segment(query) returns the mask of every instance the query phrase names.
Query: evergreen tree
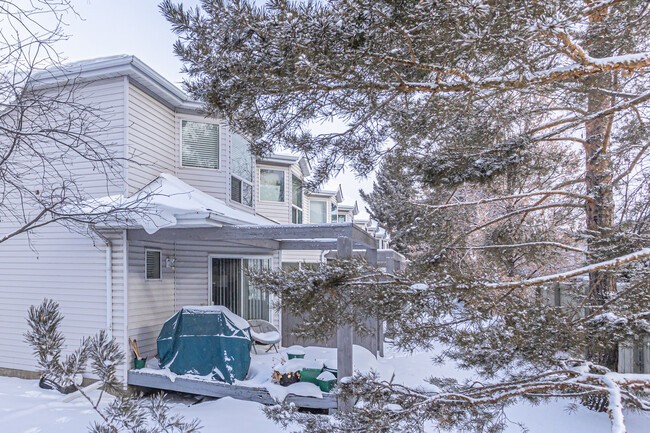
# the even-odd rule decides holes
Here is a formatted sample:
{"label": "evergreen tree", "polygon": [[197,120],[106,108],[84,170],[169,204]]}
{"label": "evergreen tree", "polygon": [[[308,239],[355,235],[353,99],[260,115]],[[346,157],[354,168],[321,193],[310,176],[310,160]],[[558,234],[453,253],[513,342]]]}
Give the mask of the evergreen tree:
{"label": "evergreen tree", "polygon": [[[64,357],[62,355],[65,339],[58,329],[63,320],[58,303],[50,299],[45,299],[40,305],[29,307],[27,322],[30,330],[24,336],[37,357],[42,379],[60,390],[77,391],[89,402],[103,420],[89,425],[89,433],[156,433],[160,432],[173,433],[194,433],[200,431],[199,420],[185,421],[182,416],[170,415],[168,406],[162,393],[155,395],[148,399],[126,393],[123,385],[117,377],[118,368],[124,360],[124,355],[116,342],[103,331],[92,337],[84,338],[77,349]],[[87,371],[88,363],[91,371],[102,383],[100,396],[95,399],[86,392],[77,378]],[[102,408],[100,405],[106,391],[116,396]]]}
{"label": "evergreen tree", "polygon": [[[648,409],[647,395],[636,386],[616,382],[608,371],[616,369],[616,344],[643,330],[650,310],[650,289],[646,272],[650,241],[644,226],[647,209],[640,193],[647,172],[649,79],[645,73],[650,65],[648,34],[650,7],[643,0],[479,0],[423,1],[339,0],[304,2],[273,0],[260,7],[246,0],[203,0],[201,8],[188,10],[167,0],[160,7],[180,37],[174,48],[189,75],[185,88],[214,115],[220,115],[255,138],[252,149],[261,154],[281,146],[306,153],[317,161],[316,181],[327,179],[348,163],[363,176],[384,157],[386,162],[378,178],[376,192],[367,196],[374,214],[392,228],[399,245],[415,259],[407,274],[375,284],[376,272],[359,265],[356,277],[341,263],[319,272],[342,275],[336,284],[347,288],[346,304],[396,324],[396,345],[407,348],[426,346],[434,339],[449,344],[447,355],[482,371],[496,383],[478,387],[441,381],[439,394],[427,395],[363,377],[343,387],[366,404],[349,416],[341,415],[339,427],[417,431],[424,419],[434,418],[444,426],[458,425],[470,431],[493,428],[499,422],[498,407],[514,398],[603,396],[615,431],[623,431],[621,404]],[[557,308],[541,296],[545,284],[588,274],[589,289],[572,288],[573,304]],[[348,123],[345,131],[316,135],[309,133],[309,123],[337,116]],[[298,289],[303,274],[273,275],[265,288],[279,292]],[[305,423],[313,431],[326,430],[326,422],[306,416]],[[327,295],[313,285],[301,289],[322,297]],[[374,285],[378,294],[364,298],[362,289]],[[384,408],[393,403],[404,409],[392,414]],[[341,320],[356,319],[343,311]],[[567,268],[555,273],[558,262]]]}

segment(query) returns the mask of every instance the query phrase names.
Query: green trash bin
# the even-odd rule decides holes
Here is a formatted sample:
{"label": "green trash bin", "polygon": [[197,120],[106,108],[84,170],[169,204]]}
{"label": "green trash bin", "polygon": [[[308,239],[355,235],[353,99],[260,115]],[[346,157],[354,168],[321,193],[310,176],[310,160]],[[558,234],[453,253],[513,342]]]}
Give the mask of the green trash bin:
{"label": "green trash bin", "polygon": [[328,393],[336,386],[337,382],[337,378],[331,372],[324,370],[317,378],[317,383],[322,391]]}

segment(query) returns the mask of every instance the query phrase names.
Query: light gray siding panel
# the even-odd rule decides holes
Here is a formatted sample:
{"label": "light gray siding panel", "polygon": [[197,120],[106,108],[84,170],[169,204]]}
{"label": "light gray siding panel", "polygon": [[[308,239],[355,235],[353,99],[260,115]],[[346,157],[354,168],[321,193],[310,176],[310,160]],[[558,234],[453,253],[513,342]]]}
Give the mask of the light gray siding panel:
{"label": "light gray siding panel", "polygon": [[[129,258],[128,262],[129,270],[128,290],[129,306],[128,317],[129,337],[137,339],[143,356],[152,357],[157,354],[156,339],[164,322],[183,306],[194,305],[206,305],[210,303],[209,294],[208,257],[213,254],[224,254],[243,255],[260,253],[260,249],[248,248],[228,243],[202,242],[181,243],[141,242],[128,242]],[[163,261],[162,279],[158,281],[144,280],[144,250],[149,249],[161,249]],[[165,258],[175,259],[174,267],[165,267]],[[279,260],[277,251],[274,257],[274,264]]]}
{"label": "light gray siding panel", "polygon": [[[291,178],[288,167],[281,167],[262,164],[258,163],[255,173],[255,186],[254,190],[256,206],[256,212],[265,217],[282,224],[286,224],[291,223]],[[284,174],[284,180],[285,190],[284,192],[285,198],[284,202],[269,202],[260,200],[260,169],[268,169],[282,171]]]}
{"label": "light gray siding panel", "polygon": [[[38,304],[46,297],[57,300],[65,317],[61,329],[67,340],[67,349],[74,349],[82,337],[91,335],[106,327],[106,283],[105,246],[103,242],[72,232],[57,223],[36,230],[31,236],[21,235],[0,244],[0,324],[3,349],[0,353],[0,367],[36,370],[36,364],[30,348],[24,341],[23,333],[27,330],[25,319],[29,305]],[[77,91],[75,102],[87,103],[98,110],[99,117],[94,138],[108,146],[120,156],[123,154],[124,120],[124,80],[119,78],[87,83]],[[83,180],[82,184],[86,194],[97,197],[123,192],[124,185],[118,174],[107,176],[103,173],[93,170],[89,163],[68,157],[67,161],[75,171],[75,176]],[[5,220],[0,223],[0,233],[9,232],[16,222]],[[120,245],[116,244],[113,259],[118,262]],[[115,272],[114,277],[119,280],[119,275]],[[123,320],[116,316],[116,321]],[[122,171],[118,166],[117,173]]]}
{"label": "light gray siding panel", "polygon": [[128,101],[128,130],[129,152],[132,159],[129,163],[128,171],[129,175],[129,193],[133,193],[153,180],[162,172],[175,174],[176,140],[176,134],[175,113],[170,109],[134,85],[130,83]]}

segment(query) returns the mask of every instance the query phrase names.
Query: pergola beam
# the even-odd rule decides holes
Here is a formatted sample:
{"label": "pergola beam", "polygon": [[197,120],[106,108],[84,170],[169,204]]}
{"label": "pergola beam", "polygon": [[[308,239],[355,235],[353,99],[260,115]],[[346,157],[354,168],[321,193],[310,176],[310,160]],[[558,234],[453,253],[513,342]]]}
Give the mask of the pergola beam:
{"label": "pergola beam", "polygon": [[[274,241],[296,240],[311,241],[322,239],[332,240],[342,237],[350,238],[354,243],[362,248],[376,248],[376,240],[371,235],[352,223],[335,223],[331,224],[320,224],[258,225],[190,228],[163,228],[152,234],[148,233],[142,229],[128,229],[127,240],[142,241],[196,241],[200,240],[209,241],[243,241],[248,240],[263,241],[267,240]],[[304,248],[298,244],[293,244],[296,248],[284,248],[289,249],[322,249],[323,244],[306,242],[303,245],[311,248]],[[336,249],[334,241],[332,243],[328,249]]]}

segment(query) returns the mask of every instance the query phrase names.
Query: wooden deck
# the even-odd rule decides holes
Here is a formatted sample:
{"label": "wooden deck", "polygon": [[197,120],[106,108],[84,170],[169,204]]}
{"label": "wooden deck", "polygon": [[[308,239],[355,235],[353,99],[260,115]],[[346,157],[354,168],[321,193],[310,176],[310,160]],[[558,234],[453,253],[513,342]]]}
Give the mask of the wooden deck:
{"label": "wooden deck", "polygon": [[[129,370],[128,375],[128,385],[171,391],[173,391],[218,398],[229,397],[236,399],[256,402],[269,405],[277,403],[265,388],[235,385],[214,381],[209,382],[204,380],[188,377],[176,376],[173,381],[165,375],[135,370]],[[337,399],[333,394],[323,393],[323,398],[299,396],[291,394],[286,397],[285,402],[294,404],[299,407],[308,408],[333,410],[337,409]]]}

